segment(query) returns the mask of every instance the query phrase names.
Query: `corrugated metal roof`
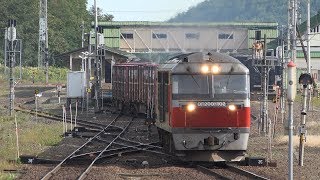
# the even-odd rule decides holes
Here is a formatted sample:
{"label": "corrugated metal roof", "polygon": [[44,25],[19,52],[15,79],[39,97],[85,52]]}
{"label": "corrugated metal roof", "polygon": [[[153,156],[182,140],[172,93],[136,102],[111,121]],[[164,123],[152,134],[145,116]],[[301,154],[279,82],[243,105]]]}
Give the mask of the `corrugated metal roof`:
{"label": "corrugated metal roof", "polygon": [[[320,58],[320,51],[314,51],[310,52],[311,59],[312,58]],[[297,54],[297,58],[304,58],[304,53],[302,51],[298,51]]]}
{"label": "corrugated metal roof", "polygon": [[224,22],[219,22],[199,23],[180,23],[162,22],[142,21],[111,21],[109,22],[99,22],[98,25],[103,26],[113,26],[115,27],[120,26],[118,27],[127,26],[176,26],[181,26],[185,27],[190,26],[194,27],[195,26],[201,26],[199,27],[206,26],[210,26],[214,27],[221,26],[236,26],[240,27],[257,28],[267,28],[276,29],[278,25],[278,23],[270,22]]}
{"label": "corrugated metal roof", "polygon": [[[320,24],[320,13],[319,11],[316,15],[311,17],[310,20],[310,28],[312,29],[316,27]],[[299,26],[299,29],[302,33],[303,31],[303,35],[307,30],[307,21],[305,21]]]}

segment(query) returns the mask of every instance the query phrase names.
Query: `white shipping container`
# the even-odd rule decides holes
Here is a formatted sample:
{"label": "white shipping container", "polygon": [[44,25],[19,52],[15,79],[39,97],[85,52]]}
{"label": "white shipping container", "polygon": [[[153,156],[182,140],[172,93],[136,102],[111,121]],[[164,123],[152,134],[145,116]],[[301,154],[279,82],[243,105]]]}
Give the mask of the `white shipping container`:
{"label": "white shipping container", "polygon": [[84,97],[86,90],[86,76],[85,71],[71,71],[73,72],[68,72],[67,77],[67,98],[79,98]]}

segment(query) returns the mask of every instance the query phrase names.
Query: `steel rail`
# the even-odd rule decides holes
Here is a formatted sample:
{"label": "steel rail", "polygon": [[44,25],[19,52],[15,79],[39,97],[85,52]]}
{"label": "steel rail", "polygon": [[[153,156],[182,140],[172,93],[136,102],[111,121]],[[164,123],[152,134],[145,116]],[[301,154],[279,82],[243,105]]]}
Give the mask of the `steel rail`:
{"label": "steel rail", "polygon": [[[130,145],[128,145],[120,143],[114,142],[113,144],[121,146],[125,146],[121,148],[112,149],[105,151],[105,153],[107,152],[114,151],[120,149],[124,150],[132,148],[133,150],[128,151],[128,152],[133,153],[131,152],[136,152],[140,151],[149,152],[157,154],[173,156],[168,154],[167,154],[163,152],[154,150],[150,150],[148,149],[153,149],[155,148],[163,150],[162,149],[164,148],[147,144]],[[101,156],[104,158],[109,157],[108,155],[103,155],[105,156]],[[127,151],[122,151],[124,152],[118,152],[123,154],[127,152]],[[140,147],[141,146],[143,147]]]}
{"label": "steel rail", "polygon": [[229,178],[222,175],[210,169],[200,165],[197,165],[197,169],[198,169],[202,172],[209,175],[216,177],[222,180],[232,180],[232,178]]}
{"label": "steel rail", "polygon": [[[269,180],[268,178],[261,176],[249,171],[245,170],[242,169],[235,166],[229,164],[225,164],[225,170],[228,170],[233,172],[237,174],[239,174],[251,179],[260,180]],[[231,180],[235,178],[233,178],[227,177],[218,173],[213,170],[203,166],[199,165],[197,165],[197,168],[201,171],[205,173],[216,177],[220,179],[227,180]]]}
{"label": "steel rail", "polygon": [[[45,115],[54,117],[59,118],[63,118],[63,116],[55,114],[49,113],[50,112],[39,111],[38,109],[37,113],[40,113]],[[80,119],[77,119],[77,121],[79,120],[80,122],[84,121],[82,122],[93,124],[99,126],[105,126],[105,124],[104,124],[93,122],[88,121]],[[35,110],[26,108],[20,105],[19,106],[18,108],[17,106],[17,110],[24,110],[29,111],[33,113],[37,112]],[[67,119],[70,119],[70,116],[67,116]]]}
{"label": "steel rail", "polygon": [[262,180],[269,180],[269,178],[264,177],[251,172],[237,167],[233,165],[227,164],[226,163],[227,167],[228,168],[235,172],[243,175],[250,178]]}
{"label": "steel rail", "polygon": [[84,147],[88,144],[90,143],[101,134],[107,129],[111,126],[111,124],[115,122],[120,116],[120,114],[118,114],[107,126],[93,137],[91,138],[81,146],[70,154],[56,166],[42,178],[40,179],[43,180],[47,180],[51,178],[60,168],[61,170],[62,165],[70,159],[70,157],[71,157]]}
{"label": "steel rail", "polygon": [[[132,143],[134,143],[143,145],[146,143],[140,143],[142,142],[135,141],[120,137],[119,139],[125,141]],[[161,146],[149,145],[150,147],[159,148],[163,148]]]}
{"label": "steel rail", "polygon": [[[116,156],[120,154],[136,153],[137,152],[142,150],[139,149],[135,149],[131,150],[127,150],[111,154],[109,154],[101,156],[101,159],[107,158],[109,157]],[[156,154],[168,156],[173,158],[177,158],[175,157],[177,156],[169,154],[161,152],[155,151],[145,149],[142,151],[154,153]]]}
{"label": "steel rail", "polygon": [[[131,148],[138,148],[141,146],[148,146],[154,144],[158,143],[157,142],[155,143],[142,144],[140,145],[129,146],[123,145],[126,147],[124,147],[109,149],[103,153],[105,153],[114,151],[118,151],[125,150]],[[91,152],[80,154],[74,155],[72,158],[71,156],[71,160],[73,158],[77,158],[90,155],[94,154],[98,154],[102,152],[103,151],[94,151],[96,152]],[[114,144],[118,144],[116,143],[114,142]],[[141,149],[142,149],[144,148],[139,148]]]}
{"label": "steel rail", "polygon": [[117,136],[103,149],[100,153],[91,163],[87,168],[80,176],[78,179],[79,180],[81,180],[85,178],[88,174],[92,168],[94,164],[102,155],[114,142],[115,141],[125,132],[132,122],[133,122],[134,118],[131,118],[131,119],[128,123],[118,135],[119,136]]}
{"label": "steel rail", "polygon": [[[62,122],[63,120],[61,116],[51,114],[42,112],[40,111],[36,112],[32,110],[26,109],[24,109],[20,107],[16,107],[15,110],[18,111],[25,113],[26,113],[39,116],[40,117],[46,118],[52,120]],[[104,129],[101,127],[106,125],[93,122],[82,120],[78,120],[77,118],[77,123],[82,126],[93,129],[98,130]],[[71,120],[67,118],[67,122],[71,123]],[[117,127],[117,128],[119,127],[115,126],[113,127]],[[112,127],[114,126],[109,126]]]}
{"label": "steel rail", "polygon": [[[138,145],[127,145],[122,143],[116,142],[113,143],[116,145],[118,145],[128,147],[144,146],[149,146],[147,147],[154,148],[163,149],[163,147],[154,145],[152,144],[156,144],[160,142],[147,143],[146,145],[146,143],[142,143],[140,142],[134,141],[127,139],[119,137],[118,139],[126,142],[137,144]],[[109,143],[109,141],[99,138],[97,139],[103,142]]]}

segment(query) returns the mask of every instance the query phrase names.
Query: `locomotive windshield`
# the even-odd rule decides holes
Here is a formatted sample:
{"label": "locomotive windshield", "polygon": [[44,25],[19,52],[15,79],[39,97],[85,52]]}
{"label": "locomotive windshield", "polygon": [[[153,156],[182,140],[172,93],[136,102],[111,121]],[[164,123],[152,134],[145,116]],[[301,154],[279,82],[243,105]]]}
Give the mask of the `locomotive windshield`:
{"label": "locomotive windshield", "polygon": [[173,78],[173,90],[172,88],[173,94],[208,94],[208,96],[210,92],[209,89],[209,78],[208,76],[198,75],[174,75]]}
{"label": "locomotive windshield", "polygon": [[216,75],[212,77],[213,87],[212,89],[213,95],[216,94],[223,94],[230,93],[239,94],[243,94],[248,93],[246,78],[246,76],[244,75]]}
{"label": "locomotive windshield", "polygon": [[211,98],[224,98],[247,97],[249,92],[249,83],[248,75],[173,75],[172,90],[173,95],[176,97]]}

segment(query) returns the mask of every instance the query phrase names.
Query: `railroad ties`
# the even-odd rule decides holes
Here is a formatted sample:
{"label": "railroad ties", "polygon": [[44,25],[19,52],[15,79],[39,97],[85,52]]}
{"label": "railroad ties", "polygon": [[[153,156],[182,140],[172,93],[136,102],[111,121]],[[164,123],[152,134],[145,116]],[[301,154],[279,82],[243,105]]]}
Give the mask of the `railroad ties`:
{"label": "railroad ties", "polygon": [[[163,147],[157,146],[158,142],[146,143],[137,142],[123,137],[122,135],[128,130],[129,126],[134,122],[134,118],[125,116],[117,115],[110,123],[94,136],[89,138],[84,144],[74,151],[63,160],[42,178],[44,180],[50,179],[54,177],[56,178],[63,177],[67,176],[74,179],[83,179],[88,176],[93,166],[97,164],[103,163],[106,158],[110,158],[114,156],[120,156],[123,154],[134,153],[140,151],[150,152],[163,155],[167,155],[161,151]],[[77,168],[73,172],[75,174],[66,174],[67,170],[69,172],[68,168]]]}
{"label": "railroad ties", "polygon": [[[158,142],[153,142],[143,143],[135,141],[125,137],[124,135],[128,129],[134,122],[134,117],[122,116],[118,114],[114,118],[110,123],[106,125],[95,122],[78,119],[78,124],[90,131],[92,135],[87,137],[88,139],[84,144],[70,154],[42,178],[43,179],[57,179],[65,177],[72,179],[85,179],[90,173],[92,166],[107,162],[106,161],[110,158],[127,154],[141,152],[149,152],[178,160],[175,156],[166,153],[161,146],[158,146]],[[231,165],[227,164],[221,167],[216,166],[209,168],[197,162],[197,169],[201,172],[210,176],[221,179],[269,179]],[[62,116],[52,114],[43,112],[37,112],[37,116],[46,118],[57,121],[62,121]],[[34,114],[35,112],[22,107],[16,107],[16,111],[20,111],[25,113]],[[179,160],[175,163],[179,166],[186,166],[185,162]],[[252,120],[256,120],[256,117],[252,115]]]}
{"label": "railroad ties", "polygon": [[268,178],[261,176],[249,171],[245,170],[242,169],[233,165],[228,164],[224,164],[220,166],[214,166],[213,168],[209,168],[202,165],[198,165],[197,168],[200,171],[204,173],[219,179],[225,180],[242,179],[247,179],[264,180],[268,180]]}

